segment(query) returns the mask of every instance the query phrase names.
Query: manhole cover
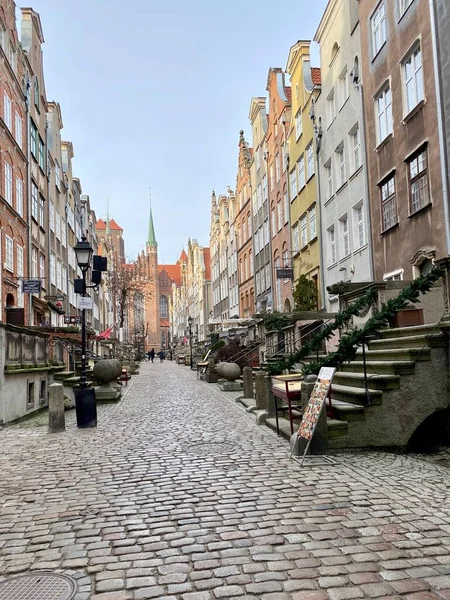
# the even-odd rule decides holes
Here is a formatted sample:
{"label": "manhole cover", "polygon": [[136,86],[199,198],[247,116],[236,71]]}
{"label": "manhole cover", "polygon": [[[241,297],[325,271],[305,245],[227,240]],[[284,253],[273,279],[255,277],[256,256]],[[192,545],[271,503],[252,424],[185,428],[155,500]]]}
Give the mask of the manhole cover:
{"label": "manhole cover", "polygon": [[185,450],[188,454],[203,455],[215,455],[231,453],[235,450],[235,446],[231,443],[221,442],[213,443],[215,442],[209,442],[205,443],[199,443],[188,445]]}
{"label": "manhole cover", "polygon": [[68,600],[72,599],[76,591],[76,586],[75,581],[68,577],[63,575],[57,575],[52,573],[42,572],[13,578],[0,583],[0,600]]}

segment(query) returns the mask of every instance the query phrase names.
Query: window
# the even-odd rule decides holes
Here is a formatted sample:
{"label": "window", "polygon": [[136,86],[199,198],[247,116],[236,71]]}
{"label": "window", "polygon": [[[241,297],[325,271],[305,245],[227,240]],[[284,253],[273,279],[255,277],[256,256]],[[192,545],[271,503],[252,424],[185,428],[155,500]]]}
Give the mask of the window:
{"label": "window", "polygon": [[160,318],[166,319],[169,317],[168,306],[168,300],[166,296],[161,294],[160,299]]}
{"label": "window", "polygon": [[284,199],[284,221],[286,225],[289,221],[289,200],[287,191],[285,188],[283,197]]}
{"label": "window", "polygon": [[317,234],[316,221],[316,206],[314,205],[309,211],[309,226],[310,240],[314,239],[315,238]]}
{"label": "window", "polygon": [[295,122],[296,140],[298,140],[302,134],[302,112],[300,108],[296,115],[295,120]]}
{"label": "window", "polygon": [[332,88],[327,98],[327,112],[328,126],[332,125],[331,124],[334,120],[336,116],[336,99],[335,95],[334,88]]}
{"label": "window", "polygon": [[311,141],[306,148],[307,171],[307,178],[308,180],[313,176],[315,171],[314,162],[314,158],[313,145],[312,141]]}
{"label": "window", "polygon": [[47,399],[46,388],[46,381],[41,379],[40,384],[39,403],[40,405],[44,405],[45,404]]}
{"label": "window", "polygon": [[275,207],[273,205],[271,213],[272,223],[271,221],[272,230],[272,236],[273,238],[276,234],[277,230],[277,223]]}
{"label": "window", "polygon": [[62,268],[61,262],[62,261],[58,260],[56,262],[56,285],[59,290],[63,289],[62,288],[61,279],[62,271],[61,266]]}
{"label": "window", "polygon": [[325,169],[327,185],[327,196],[329,200],[333,195],[333,181],[332,164],[330,159],[326,165],[325,164]]}
{"label": "window", "polygon": [[5,268],[11,272],[15,271],[14,270],[14,256],[13,239],[9,236],[5,234]]}
{"label": "window", "polygon": [[39,85],[38,77],[36,75],[34,82],[34,100],[35,106],[39,109],[40,104],[40,100]]}
{"label": "window", "polygon": [[270,186],[270,190],[273,190],[275,181],[274,180],[274,174],[273,163],[272,163],[269,168]]}
{"label": "window", "polygon": [[338,92],[340,108],[344,105],[349,97],[349,79],[347,71],[347,65],[345,67],[339,76],[338,83]]}
{"label": "window", "polygon": [[302,248],[307,245],[308,241],[307,221],[307,217],[306,213],[301,217],[300,221],[301,237],[301,246]]}
{"label": "window", "polygon": [[30,128],[30,149],[32,154],[36,159],[37,155],[37,137],[38,139],[37,129],[33,121],[31,121]]}
{"label": "window", "polygon": [[37,269],[37,260],[38,254],[37,249],[33,247],[32,250],[32,257],[31,255],[32,261],[32,277],[35,278],[36,278],[38,274]]}
{"label": "window", "polygon": [[427,169],[427,153],[425,148],[408,160],[410,192],[411,213],[414,213],[429,204],[428,176]]}
{"label": "window", "polygon": [[50,282],[52,285],[56,285],[56,258],[55,254],[51,251],[50,258]]}
{"label": "window", "polygon": [[298,223],[296,223],[292,230],[293,232],[293,250],[295,253],[299,251],[300,247],[299,246],[299,228]]}
{"label": "window", "polygon": [[328,229],[329,245],[329,253],[330,265],[335,264],[337,261],[336,241],[335,236],[335,229],[334,225]]}
{"label": "window", "polygon": [[278,230],[280,231],[282,229],[283,223],[282,204],[280,199],[277,204],[277,210]]}
{"label": "window", "polygon": [[61,169],[58,163],[56,161],[55,166],[55,177],[56,187],[59,189],[57,190],[61,190]]}
{"label": "window", "polygon": [[16,111],[15,116],[15,138],[20,148],[22,149],[23,139],[23,130],[22,119]]}
{"label": "window", "polygon": [[297,195],[297,172],[295,167],[291,173],[291,202]]}
{"label": "window", "polygon": [[349,231],[348,222],[348,218],[346,214],[345,216],[340,219],[341,232],[342,238],[342,243],[343,257],[347,257],[350,253]]}
{"label": "window", "polygon": [[55,207],[53,202],[50,198],[49,205],[49,227],[52,232],[55,232]]}
{"label": "window", "polygon": [[45,148],[43,140],[39,137],[38,154],[38,158],[39,166],[44,172],[45,170]]}
{"label": "window", "polygon": [[45,225],[45,219],[44,202],[44,198],[41,196],[39,196],[39,224],[43,229]]}
{"label": "window", "polygon": [[35,401],[35,383],[31,381],[27,381],[28,385],[27,390],[28,391],[27,396],[27,408],[34,407]]}
{"label": "window", "polygon": [[363,207],[362,203],[354,208],[354,221],[356,225],[355,234],[355,244],[358,249],[364,246],[366,242],[365,235],[365,227]]}
{"label": "window", "polygon": [[4,119],[5,123],[10,131],[12,131],[12,115],[11,100],[8,95],[4,92]]}
{"label": "window", "polygon": [[262,200],[263,204],[268,198],[267,187],[267,178],[265,174],[262,179]]}
{"label": "window", "polygon": [[345,156],[344,147],[342,144],[336,151],[337,158],[338,174],[338,183],[340,188],[346,181],[346,173]]}
{"label": "window", "polygon": [[255,158],[256,170],[259,170],[260,168],[260,148],[258,148],[255,153]]}
{"label": "window", "polygon": [[305,185],[305,165],[304,156],[303,153],[297,163],[298,167],[298,185],[300,191]]}
{"label": "window", "polygon": [[280,157],[278,153],[277,153],[275,157],[275,162],[276,178],[276,182],[278,183],[280,179],[281,174],[280,167]]}
{"label": "window", "polygon": [[353,131],[351,135],[351,139],[353,155],[353,167],[355,173],[361,165],[361,155],[360,132],[358,124]]}
{"label": "window", "polygon": [[15,49],[12,43],[10,43],[8,47],[8,59],[13,70],[14,72],[16,69],[16,54]]}
{"label": "window", "polygon": [[386,29],[386,23],[385,4],[383,0],[378,6],[371,18],[372,44],[373,57],[375,57],[385,43],[387,38]]}
{"label": "window", "polygon": [[12,206],[13,202],[12,181],[12,168],[10,164],[6,162],[4,163],[5,169],[5,184],[4,195],[7,202]]}
{"label": "window", "polygon": [[32,210],[32,216],[37,222],[38,220],[38,189],[36,185],[32,181],[31,186]]}
{"label": "window", "polygon": [[411,4],[412,4],[413,0],[400,0],[400,11],[402,15],[403,15]]}
{"label": "window", "polygon": [[16,177],[16,210],[18,214],[22,217],[23,217],[23,181],[18,177]]}
{"label": "window", "polygon": [[383,278],[384,281],[402,281],[403,279],[403,270],[400,270],[395,272],[387,274]]}
{"label": "window", "polygon": [[287,165],[287,162],[286,157],[287,159],[286,151],[286,147],[284,143],[281,148],[281,164],[282,172],[284,173],[286,169]]}
{"label": "window", "polygon": [[[45,280],[45,259],[44,255],[40,255],[39,260],[39,265],[40,275],[39,275],[41,279]],[[36,253],[36,261],[37,259],[37,251]]]}
{"label": "window", "polygon": [[403,71],[405,90],[406,114],[407,114],[424,99],[424,88],[422,67],[421,48],[417,47],[405,61],[403,64]]}
{"label": "window", "polygon": [[378,129],[378,143],[381,143],[388,135],[393,133],[392,103],[392,93],[390,88],[388,85],[379,95],[376,99],[376,105]]}
{"label": "window", "polygon": [[19,307],[24,308],[24,295],[22,291],[22,282],[20,278],[23,278],[24,274],[24,250],[22,246],[16,245],[17,260],[17,275],[19,286],[17,290],[17,302]]}
{"label": "window", "polygon": [[382,233],[397,223],[396,200],[394,175],[393,175],[380,186],[381,192],[382,223]]}

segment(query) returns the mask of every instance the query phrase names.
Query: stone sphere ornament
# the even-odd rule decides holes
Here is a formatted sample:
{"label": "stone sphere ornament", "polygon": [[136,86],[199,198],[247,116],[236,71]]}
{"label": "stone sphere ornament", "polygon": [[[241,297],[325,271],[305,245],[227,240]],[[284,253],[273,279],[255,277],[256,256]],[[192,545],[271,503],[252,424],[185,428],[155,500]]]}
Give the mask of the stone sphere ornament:
{"label": "stone sphere ornament", "polygon": [[220,362],[216,367],[216,371],[220,376],[228,381],[235,381],[239,378],[241,374],[241,370],[238,364],[234,363]]}
{"label": "stone sphere ornament", "polygon": [[95,365],[93,369],[93,375],[95,380],[101,384],[108,383],[115,380],[121,373],[121,368],[120,361],[113,359],[100,359]]}

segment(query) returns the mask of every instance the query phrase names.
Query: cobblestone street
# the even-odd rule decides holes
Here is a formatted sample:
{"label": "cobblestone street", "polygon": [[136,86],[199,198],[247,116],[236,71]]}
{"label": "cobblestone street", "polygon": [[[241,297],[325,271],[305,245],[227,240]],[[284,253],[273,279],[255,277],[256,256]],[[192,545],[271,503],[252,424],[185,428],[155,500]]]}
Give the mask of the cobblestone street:
{"label": "cobblestone street", "polygon": [[134,377],[121,404],[99,407],[99,427],[95,430],[76,430],[73,413],[69,416],[67,432],[48,436],[44,421],[1,429],[0,540],[0,579],[36,570],[50,570],[75,577],[78,585],[76,600],[140,600],[153,598],[172,600],[260,599],[265,600],[338,600],[354,598],[405,598],[409,600],[450,599],[450,469],[417,457],[382,454],[339,455],[334,465],[323,464],[301,468],[298,462],[289,460],[287,443],[276,438],[266,427],[260,427],[232,399],[219,392],[216,386],[199,382],[190,369],[167,362],[160,364],[142,363],[140,375]]}

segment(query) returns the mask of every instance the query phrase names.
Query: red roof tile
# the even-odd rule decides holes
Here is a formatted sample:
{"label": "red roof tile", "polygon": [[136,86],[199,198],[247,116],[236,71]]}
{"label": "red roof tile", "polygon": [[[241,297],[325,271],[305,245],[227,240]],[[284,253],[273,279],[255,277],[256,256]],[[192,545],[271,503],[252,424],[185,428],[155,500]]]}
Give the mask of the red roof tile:
{"label": "red roof tile", "polygon": [[211,279],[211,275],[210,254],[210,249],[209,247],[207,248],[203,248],[203,252],[205,267],[205,279],[208,281],[212,280]]}
{"label": "red roof tile", "polygon": [[[110,229],[113,230],[123,231],[123,230],[117,223],[114,219],[110,219],[109,224]],[[96,223],[96,229],[99,230],[106,230],[106,222],[101,219],[98,219]]]}
{"label": "red roof tile", "polygon": [[187,262],[188,258],[186,253],[184,249],[183,249],[181,253],[179,261],[182,262]]}
{"label": "red roof tile", "polygon": [[179,262],[174,265],[158,265],[158,272],[160,273],[165,270],[170,278],[175,282],[177,286],[181,286],[181,270]]}
{"label": "red roof tile", "polygon": [[292,95],[292,88],[290,87],[285,87],[285,93],[288,101],[291,101]]}
{"label": "red roof tile", "polygon": [[311,67],[311,72],[312,80],[314,85],[320,85],[321,83],[321,69],[317,67],[313,67],[312,69]]}

